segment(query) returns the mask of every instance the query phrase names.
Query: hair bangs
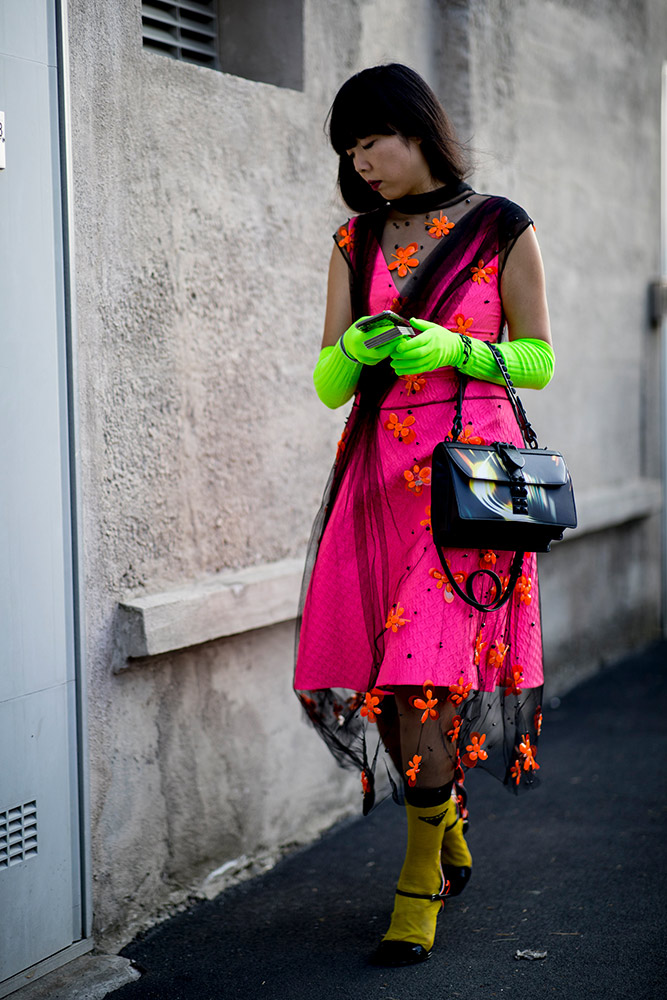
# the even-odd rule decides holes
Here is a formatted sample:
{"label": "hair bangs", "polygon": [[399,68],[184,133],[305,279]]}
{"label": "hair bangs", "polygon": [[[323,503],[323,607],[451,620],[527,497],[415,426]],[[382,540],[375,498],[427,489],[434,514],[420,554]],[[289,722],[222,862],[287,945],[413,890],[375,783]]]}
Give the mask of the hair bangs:
{"label": "hair bangs", "polygon": [[329,113],[329,135],[332,146],[339,156],[355,146],[358,140],[370,135],[395,135],[399,129],[391,122],[392,115],[387,96],[377,80],[369,79],[362,74],[357,74],[345,83],[335,98]]}

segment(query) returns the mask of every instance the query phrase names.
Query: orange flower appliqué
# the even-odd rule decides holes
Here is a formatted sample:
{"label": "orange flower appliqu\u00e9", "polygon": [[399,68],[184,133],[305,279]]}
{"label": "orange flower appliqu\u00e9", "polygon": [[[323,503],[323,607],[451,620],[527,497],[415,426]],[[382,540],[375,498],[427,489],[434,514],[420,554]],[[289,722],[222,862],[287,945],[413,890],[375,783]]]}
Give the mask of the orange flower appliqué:
{"label": "orange flower appliqu\u00e9", "polygon": [[370,783],[367,776],[365,771],[361,771],[361,781],[363,793],[365,796],[370,790]]}
{"label": "orange flower appliqu\u00e9", "polygon": [[462,335],[465,335],[472,325],[474,320],[473,317],[465,318],[463,314],[459,313],[454,318],[456,325],[456,330],[454,331]]}
{"label": "orange flower appliqu\u00e9", "polygon": [[487,656],[487,664],[490,666],[500,666],[502,663],[506,655],[508,647],[501,641],[497,640],[491,643]]}
{"label": "orange flower appliqu\u00e9", "polygon": [[481,656],[483,649],[489,644],[483,641],[481,632],[480,634],[479,632],[475,640],[474,659],[475,665],[479,665]]}
{"label": "orange flower appliqu\u00e9", "polygon": [[347,432],[347,427],[345,427],[342,432],[341,436],[337,444],[337,448],[335,461],[338,462],[345,449],[346,445],[345,439]]}
{"label": "orange flower appliqu\u00e9", "polygon": [[529,606],[532,600],[531,589],[532,591],[532,578],[521,575],[518,580],[515,589],[519,602]]}
{"label": "orange flower appliqu\u00e9", "polygon": [[470,768],[475,767],[478,761],[483,761],[488,758],[488,754],[482,747],[486,739],[486,735],[475,732],[470,735],[471,743],[466,746],[466,752],[462,757],[462,761],[464,765]]}
{"label": "orange flower appliqu\u00e9", "polygon": [[367,717],[369,723],[375,723],[377,715],[381,714],[381,710],[379,706],[381,700],[381,696],[375,695],[372,691],[365,694],[365,704],[361,707],[360,714],[362,716]]}
{"label": "orange flower appliqu\u00e9", "polygon": [[455,715],[452,720],[452,728],[447,732],[447,736],[452,742],[456,742],[458,740],[462,721],[462,717],[459,715]]}
{"label": "orange flower appliqu\u00e9", "polygon": [[311,718],[317,718],[318,715],[317,708],[315,701],[311,698],[307,696],[301,695],[300,699],[303,706],[306,711]]}
{"label": "orange flower appliqu\u00e9", "polygon": [[523,667],[517,665],[513,668],[511,677],[505,682],[508,685],[505,689],[504,696],[515,695],[519,695],[522,690],[521,684],[523,683]]}
{"label": "orange flower appliqu\u00e9", "polygon": [[341,226],[337,232],[338,238],[338,246],[342,249],[348,248],[348,252],[352,250],[354,241],[353,240],[353,236],[346,226]]}
{"label": "orange flower appliqu\u00e9", "polygon": [[398,247],[392,255],[397,259],[388,264],[389,271],[398,269],[398,276],[403,277],[407,275],[411,269],[416,268],[419,264],[419,260],[413,256],[418,249],[418,244],[413,242],[406,247]]}
{"label": "orange flower appliqu\u00e9", "polygon": [[536,731],[537,736],[539,737],[541,733],[543,718],[541,707],[539,705],[535,712],[534,717],[534,723]]}
{"label": "orange flower appliqu\u00e9", "polygon": [[424,467],[420,468],[418,465],[414,465],[412,470],[404,470],[404,476],[406,483],[406,488],[413,491],[415,495],[419,495],[425,486],[430,486],[431,467]]}
{"label": "orange flower appliqu\u00e9", "polygon": [[475,434],[473,425],[469,422],[465,426],[461,434],[458,439],[458,443],[465,444],[471,444],[480,445],[484,444],[483,438]]}
{"label": "orange flower appliqu\u00e9", "polygon": [[481,550],[480,552],[479,565],[481,569],[486,569],[494,567],[497,560],[497,556],[495,552],[491,550]]}
{"label": "orange flower appliqu\u00e9", "polygon": [[483,261],[481,258],[476,266],[471,267],[472,277],[473,282],[480,283],[483,281],[488,284],[491,276],[497,272],[497,267],[490,265],[485,266]]}
{"label": "orange flower appliqu\u00e9", "polygon": [[415,418],[412,414],[407,414],[403,421],[399,421],[398,415],[392,412],[384,425],[387,430],[393,433],[393,436],[403,443],[411,443],[416,437],[416,433],[412,426],[415,422]]}
{"label": "orange flower appliqu\u00e9", "polygon": [[409,395],[413,395],[420,391],[426,383],[426,378],[420,374],[406,374],[399,377],[406,383],[406,390]]}
{"label": "orange flower appliqu\u00e9", "polygon": [[439,239],[443,236],[448,234],[450,230],[454,227],[455,223],[449,221],[446,215],[442,215],[438,218],[433,218],[425,222],[425,226],[427,229],[430,236],[435,239]]}
{"label": "orange flower appliqu\u00e9", "polygon": [[422,711],[421,722],[423,724],[430,718],[435,720],[439,718],[439,712],[434,708],[438,703],[438,699],[433,696],[432,682],[426,680],[423,685],[424,694],[424,698],[415,698],[413,702],[414,707]]}
{"label": "orange flower appliqu\u00e9", "polygon": [[395,633],[397,632],[399,627],[403,626],[411,620],[400,617],[404,614],[404,609],[398,605],[393,605],[385,624],[385,629],[390,629]]}
{"label": "orange flower appliqu\u00e9", "polygon": [[461,673],[457,684],[453,685],[449,685],[449,694],[448,699],[451,700],[454,705],[459,705],[467,698],[469,693],[472,688],[472,683],[470,682],[466,684],[463,683],[463,676]]}
{"label": "orange flower appliqu\u00e9", "polygon": [[[452,603],[454,601],[455,595],[453,588],[450,582],[447,580],[443,596],[445,601],[448,603]],[[462,572],[453,573],[454,581],[460,586],[465,582],[466,574]]]}
{"label": "orange flower appliqu\u00e9", "polygon": [[420,521],[420,526],[424,526],[427,531],[431,532],[432,528],[431,521],[431,507],[430,505],[425,508],[426,518]]}
{"label": "orange flower appliqu\u00e9", "polygon": [[445,583],[446,579],[444,575],[440,570],[433,568],[429,569],[429,575],[436,581],[436,585],[437,589],[441,589]]}
{"label": "orange flower appliqu\u00e9", "polygon": [[539,769],[540,765],[535,761],[535,754],[538,748],[534,745],[530,745],[530,734],[526,734],[521,737],[522,741],[519,745],[519,751],[522,758],[524,771]]}
{"label": "orange flower appliqu\u00e9", "polygon": [[519,762],[515,761],[510,770],[510,774],[512,779],[517,786],[520,782],[521,774],[521,767]]}
{"label": "orange flower appliqu\u00e9", "polygon": [[415,754],[411,760],[405,773],[408,779],[408,784],[413,787],[416,783],[416,777],[420,770],[420,765],[422,761],[422,756]]}

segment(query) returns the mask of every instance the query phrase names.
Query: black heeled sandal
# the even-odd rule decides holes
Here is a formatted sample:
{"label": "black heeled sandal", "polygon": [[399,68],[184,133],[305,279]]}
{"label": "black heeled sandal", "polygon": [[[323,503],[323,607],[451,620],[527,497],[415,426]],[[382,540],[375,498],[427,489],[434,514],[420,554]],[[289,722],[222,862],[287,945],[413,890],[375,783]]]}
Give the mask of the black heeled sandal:
{"label": "black heeled sandal", "polygon": [[463,891],[471,877],[472,871],[471,867],[465,866],[457,867],[449,865],[443,865],[443,873],[448,882],[449,886],[448,897],[457,896]]}
{"label": "black heeled sandal", "polygon": [[[422,945],[414,942],[395,940],[382,940],[370,959],[370,963],[376,966],[389,967],[395,967],[419,964],[429,959],[432,954],[432,949],[428,949]],[[423,894],[397,889],[395,891],[397,895],[435,902],[439,900],[444,908],[444,900],[449,893],[449,883],[445,875],[445,884],[442,892],[433,894]]]}
{"label": "black heeled sandal", "polygon": [[[443,863],[441,864],[443,875],[449,885],[446,895],[450,897],[459,895],[464,889],[471,878],[472,870],[471,866],[459,866]],[[443,839],[443,846],[448,831],[454,828],[459,821],[462,825],[462,835],[467,832],[469,825],[466,808],[467,794],[462,784],[456,784],[456,820],[445,829]]]}

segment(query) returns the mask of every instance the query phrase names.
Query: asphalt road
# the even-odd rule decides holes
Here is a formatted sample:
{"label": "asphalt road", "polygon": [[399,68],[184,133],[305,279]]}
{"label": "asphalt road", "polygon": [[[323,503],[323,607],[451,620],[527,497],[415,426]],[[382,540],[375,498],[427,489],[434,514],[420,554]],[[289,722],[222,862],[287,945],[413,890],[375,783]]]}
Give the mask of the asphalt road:
{"label": "asphalt road", "polygon": [[[109,995],[115,1000],[321,1000],[415,1000],[419,998],[478,1000],[495,997],[537,1000],[566,996],[570,1000],[663,1000],[667,995],[667,794],[667,644],[662,643],[577,687],[556,708],[546,709],[540,751],[542,786],[516,799],[486,774],[469,776],[471,826],[468,837],[474,860],[473,878],[463,895],[449,902],[440,917],[433,958],[419,967],[383,970],[367,965],[367,957],[388,925],[395,881],[402,861],[405,828],[402,809],[387,801],[369,817],[340,825],[313,846],[288,857],[265,876],[237,886],[146,933],[122,951],[146,970],[140,979]],[[515,952],[526,949],[548,952],[544,960],[516,960]]]}

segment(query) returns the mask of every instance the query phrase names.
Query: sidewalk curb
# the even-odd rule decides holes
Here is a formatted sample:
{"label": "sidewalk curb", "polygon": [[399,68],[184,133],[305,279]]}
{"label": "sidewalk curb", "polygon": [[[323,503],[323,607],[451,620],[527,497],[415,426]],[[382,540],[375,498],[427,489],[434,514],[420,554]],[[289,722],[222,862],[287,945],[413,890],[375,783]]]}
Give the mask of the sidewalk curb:
{"label": "sidewalk curb", "polygon": [[139,979],[141,974],[132,961],[121,956],[101,954],[87,954],[42,977],[35,982],[21,988],[9,996],[18,1000],[102,1000],[112,992],[129,983]]}

